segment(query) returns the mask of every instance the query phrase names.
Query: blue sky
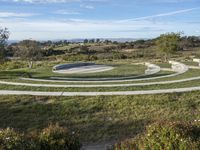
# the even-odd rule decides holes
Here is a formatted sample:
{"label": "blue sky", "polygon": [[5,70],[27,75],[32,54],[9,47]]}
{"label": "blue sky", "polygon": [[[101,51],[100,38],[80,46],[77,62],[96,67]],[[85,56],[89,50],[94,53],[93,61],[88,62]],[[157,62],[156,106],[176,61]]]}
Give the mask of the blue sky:
{"label": "blue sky", "polygon": [[9,28],[11,34],[10,39],[13,40],[31,39],[42,40],[65,39],[80,38],[152,38],[158,36],[162,33],[171,32],[184,32],[185,35],[195,35],[200,36],[200,0],[0,0],[0,26]]}

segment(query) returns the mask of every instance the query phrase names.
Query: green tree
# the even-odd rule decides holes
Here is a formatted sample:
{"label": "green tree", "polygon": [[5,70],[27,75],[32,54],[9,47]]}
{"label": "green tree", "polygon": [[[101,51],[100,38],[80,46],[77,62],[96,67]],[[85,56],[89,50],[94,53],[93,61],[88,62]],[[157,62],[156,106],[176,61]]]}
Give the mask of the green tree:
{"label": "green tree", "polygon": [[179,44],[181,39],[181,34],[179,33],[172,33],[174,32],[170,33],[160,35],[160,36],[156,41],[156,43],[157,49],[163,53],[164,53],[165,62],[167,60],[170,55],[171,54],[175,53],[179,50],[180,50]]}
{"label": "green tree", "polygon": [[1,62],[4,58],[5,56],[5,49],[6,41],[8,40],[9,36],[9,32],[7,28],[0,28],[0,60]]}
{"label": "green tree", "polygon": [[101,40],[100,39],[96,39],[96,43],[100,43]]}
{"label": "green tree", "polygon": [[95,39],[91,39],[90,38],[89,43],[95,43]]}
{"label": "green tree", "polygon": [[88,43],[89,41],[90,40],[86,39],[85,38],[84,43]]}
{"label": "green tree", "polygon": [[33,64],[33,62],[39,60],[42,56],[42,54],[40,44],[39,42],[31,40],[23,40],[25,41],[21,41],[18,45],[18,49],[16,53],[16,55],[20,57],[22,59],[28,61],[28,65],[30,69],[32,68]]}

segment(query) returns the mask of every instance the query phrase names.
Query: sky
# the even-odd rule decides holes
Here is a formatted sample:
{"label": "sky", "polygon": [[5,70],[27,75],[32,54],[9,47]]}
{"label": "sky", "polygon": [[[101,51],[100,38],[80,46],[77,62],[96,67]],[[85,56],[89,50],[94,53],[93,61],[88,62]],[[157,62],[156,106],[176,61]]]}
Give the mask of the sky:
{"label": "sky", "polygon": [[69,39],[82,38],[153,38],[158,36],[161,34],[169,32],[182,32],[186,35],[191,35],[200,36],[200,0],[0,0],[0,27],[7,27],[10,32],[10,40],[22,40],[26,39],[43,40]]}

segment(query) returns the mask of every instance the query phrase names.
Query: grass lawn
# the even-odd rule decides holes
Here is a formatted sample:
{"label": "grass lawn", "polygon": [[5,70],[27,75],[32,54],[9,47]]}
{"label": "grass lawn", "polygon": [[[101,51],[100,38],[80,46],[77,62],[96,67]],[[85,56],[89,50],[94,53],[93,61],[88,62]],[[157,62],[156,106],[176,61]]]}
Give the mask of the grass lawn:
{"label": "grass lawn", "polygon": [[91,78],[95,78],[100,77],[102,78],[117,77],[134,76],[143,75],[146,69],[146,66],[142,65],[136,65],[132,63],[128,62],[97,62],[97,64],[104,64],[109,65],[114,67],[114,69],[109,71],[95,73],[85,74],[61,74],[53,73],[52,71],[52,67],[57,64],[55,63],[42,62],[38,64],[32,69],[25,68],[17,69],[9,69],[3,70],[0,72],[1,76],[1,79],[5,78],[9,78],[8,77],[13,79],[16,78],[23,76],[27,74],[33,78],[41,78],[45,79],[53,76],[62,77],[72,77]]}
{"label": "grass lawn", "polygon": [[166,94],[138,96],[109,96],[87,97],[45,97],[23,96],[0,96],[0,128],[12,127],[24,131],[32,131],[46,127],[49,123],[54,122],[52,123],[58,122],[60,125],[65,126],[79,133],[82,142],[104,141],[105,140],[121,139],[134,136],[143,131],[146,125],[152,122],[160,120],[175,121],[188,121],[188,122],[200,119],[200,92],[188,92],[190,93],[174,94]]}
{"label": "grass lawn", "polygon": [[131,91],[148,90],[152,90],[167,89],[178,88],[182,88],[191,87],[200,86],[200,80],[193,80],[195,81],[191,81],[176,83],[169,84],[151,85],[141,86],[119,87],[93,87],[89,88],[85,87],[79,88],[67,88],[61,87],[57,88],[53,87],[38,87],[24,86],[6,85],[0,85],[0,90],[11,90],[28,91],[39,91],[56,92],[107,92],[124,91]]}

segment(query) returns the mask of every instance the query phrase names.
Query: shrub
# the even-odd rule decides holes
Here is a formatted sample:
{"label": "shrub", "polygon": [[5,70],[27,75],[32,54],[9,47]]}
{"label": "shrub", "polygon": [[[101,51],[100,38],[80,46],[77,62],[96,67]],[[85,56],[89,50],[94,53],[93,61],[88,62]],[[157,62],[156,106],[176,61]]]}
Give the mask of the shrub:
{"label": "shrub", "polygon": [[57,124],[55,125],[50,125],[39,133],[37,132],[32,132],[25,135],[17,132],[12,129],[9,128],[0,130],[0,150],[78,150],[82,147],[74,133],[70,133],[70,131],[65,128],[61,127]]}
{"label": "shrub", "polygon": [[25,68],[26,66],[26,64],[24,62],[20,61],[8,61],[4,62],[4,63],[0,65],[0,69],[3,70],[7,70],[16,69]]}
{"label": "shrub", "polygon": [[125,141],[116,144],[113,148],[115,150],[125,150],[144,149],[149,150],[153,149],[160,150],[166,149],[167,150],[188,150],[186,149],[197,150],[200,146],[200,126],[182,123],[176,123],[172,122],[168,123],[162,123],[156,123],[151,125],[147,127],[147,130],[145,134],[139,136],[134,139],[125,140]]}
{"label": "shrub", "polygon": [[43,129],[39,136],[39,140],[41,147],[42,150],[79,150],[81,146],[77,138],[74,134],[75,133],[70,133],[70,131],[68,129],[61,127],[57,124],[55,125],[48,125],[50,126],[44,129]]}
{"label": "shrub", "polygon": [[26,149],[26,145],[27,145],[24,139],[23,140],[23,135],[14,131],[13,129],[8,128],[6,129],[1,129],[0,132],[0,149],[3,150],[24,150]]}

